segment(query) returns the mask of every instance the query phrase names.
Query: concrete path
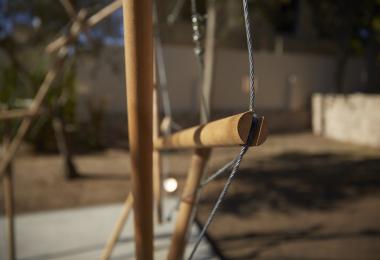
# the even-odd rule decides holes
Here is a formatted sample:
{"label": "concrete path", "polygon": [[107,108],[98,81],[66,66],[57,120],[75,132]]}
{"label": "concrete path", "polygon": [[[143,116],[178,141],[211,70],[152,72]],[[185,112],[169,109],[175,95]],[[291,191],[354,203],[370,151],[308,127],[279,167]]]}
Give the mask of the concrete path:
{"label": "concrete path", "polygon": [[[70,260],[99,259],[100,254],[104,245],[121,210],[121,204],[111,205],[44,212],[16,216],[17,258],[25,260],[42,260],[49,259]],[[120,240],[114,251],[112,259],[134,259],[134,244],[132,218],[130,217],[124,229]],[[172,221],[162,225],[156,225],[155,238],[155,259],[166,259],[167,251],[169,245],[174,223]],[[0,220],[0,226],[2,230],[0,234],[0,259],[7,259],[7,245],[5,227],[6,222],[3,216]],[[210,245],[204,240],[198,250],[196,259],[219,259],[214,256]],[[194,239],[200,230],[194,225],[192,231],[190,241],[194,241]],[[175,199],[168,199],[165,206],[169,209],[175,205]],[[187,249],[187,254],[192,248],[191,242]]]}

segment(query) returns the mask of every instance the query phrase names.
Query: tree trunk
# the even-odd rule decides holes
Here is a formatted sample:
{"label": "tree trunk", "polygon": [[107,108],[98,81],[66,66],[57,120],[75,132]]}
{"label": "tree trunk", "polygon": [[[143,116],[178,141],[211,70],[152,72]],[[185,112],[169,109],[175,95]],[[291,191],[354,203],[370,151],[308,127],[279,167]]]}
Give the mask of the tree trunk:
{"label": "tree trunk", "polygon": [[366,86],[365,91],[371,93],[379,93],[380,91],[380,77],[378,72],[380,68],[379,63],[380,46],[375,37],[376,36],[372,36],[367,48],[367,82]]}

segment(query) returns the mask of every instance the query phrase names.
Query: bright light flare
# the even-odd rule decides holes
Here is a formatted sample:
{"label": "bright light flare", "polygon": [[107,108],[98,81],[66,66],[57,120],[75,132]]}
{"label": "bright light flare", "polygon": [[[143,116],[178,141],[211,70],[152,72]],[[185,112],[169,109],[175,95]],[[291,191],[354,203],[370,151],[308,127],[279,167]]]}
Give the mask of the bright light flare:
{"label": "bright light flare", "polygon": [[163,183],[164,189],[166,192],[171,193],[176,191],[178,187],[178,183],[176,179],[174,178],[168,178],[166,179],[165,179]]}

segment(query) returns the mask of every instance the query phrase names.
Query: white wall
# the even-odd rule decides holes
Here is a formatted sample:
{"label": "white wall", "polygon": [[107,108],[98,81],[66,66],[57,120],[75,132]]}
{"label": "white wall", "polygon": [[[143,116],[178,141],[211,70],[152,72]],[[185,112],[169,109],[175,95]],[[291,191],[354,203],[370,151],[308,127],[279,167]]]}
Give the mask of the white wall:
{"label": "white wall", "polygon": [[313,94],[312,111],[313,133],[341,141],[366,145],[380,148],[380,95],[373,95],[355,94],[343,96],[344,95]]}
{"label": "white wall", "polygon": [[[276,54],[264,52],[255,52],[255,62],[257,94],[257,107],[263,109],[277,110],[300,109],[306,109],[311,92],[326,92],[331,91],[334,84],[334,76],[335,62],[334,57],[330,56],[298,54]],[[86,117],[88,99],[100,106],[104,105],[109,113],[125,113],[124,66],[123,49],[105,49],[98,57],[84,56],[80,57],[77,70],[78,82],[79,112],[82,117]],[[177,47],[171,46],[163,49],[167,68],[168,83],[173,111],[179,113],[195,113],[199,108],[198,73],[197,63],[190,47]],[[231,50],[217,50],[216,73],[215,85],[213,90],[212,101],[213,109],[221,111],[235,111],[248,109],[248,97],[242,86],[242,78],[246,76],[248,72],[247,52],[243,51]],[[362,85],[361,60],[350,60],[345,81],[348,89],[354,89]]]}

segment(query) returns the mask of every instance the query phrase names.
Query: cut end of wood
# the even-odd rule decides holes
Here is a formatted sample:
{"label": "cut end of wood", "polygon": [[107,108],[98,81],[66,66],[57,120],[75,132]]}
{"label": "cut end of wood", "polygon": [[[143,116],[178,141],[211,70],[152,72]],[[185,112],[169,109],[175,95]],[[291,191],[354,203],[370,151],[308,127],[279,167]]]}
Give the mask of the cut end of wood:
{"label": "cut end of wood", "polygon": [[[254,113],[250,111],[239,114],[214,121],[206,124],[193,127],[162,138],[157,138],[154,142],[155,149],[163,150],[172,149],[186,149],[211,147],[232,146],[242,145],[246,143],[249,133]],[[251,146],[258,146],[265,142],[268,134],[267,127],[264,117],[260,117],[255,125],[253,141]]]}
{"label": "cut end of wood", "polygon": [[[251,145],[252,146],[258,146],[264,143],[266,140],[268,136],[268,129],[266,121],[264,117],[258,117],[257,120],[257,124],[255,125],[255,129],[253,129],[254,133],[253,134],[253,139]],[[254,114],[253,112],[247,112],[240,115],[242,116],[239,119],[237,129],[238,132],[241,140],[242,145],[243,144],[247,141],[252,122]]]}

